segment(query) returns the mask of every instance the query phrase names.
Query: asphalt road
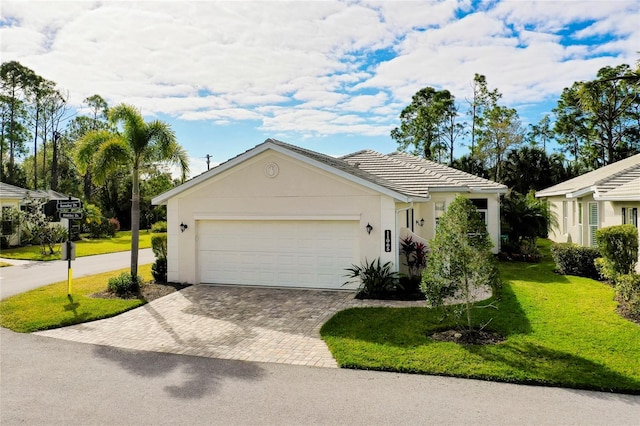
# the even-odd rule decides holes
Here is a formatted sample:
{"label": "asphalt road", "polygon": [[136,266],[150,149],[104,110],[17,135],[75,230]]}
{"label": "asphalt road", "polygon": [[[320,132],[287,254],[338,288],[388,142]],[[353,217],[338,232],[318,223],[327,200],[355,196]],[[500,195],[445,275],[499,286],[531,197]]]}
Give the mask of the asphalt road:
{"label": "asphalt road", "polygon": [[[20,261],[6,260],[10,262],[16,262],[14,266],[0,268],[0,299],[48,284],[67,280],[68,266],[68,261],[50,261],[46,262],[32,261]],[[130,251],[93,256],[79,257],[71,263],[74,278],[125,268],[130,265]],[[155,258],[151,249],[140,249],[139,254],[139,265],[155,262]]]}
{"label": "asphalt road", "polygon": [[127,350],[58,340],[39,336],[18,334],[0,328],[0,424],[59,425],[77,424],[90,425],[165,425],[173,424],[196,425],[294,425],[327,424],[372,425],[410,424],[555,425],[638,425],[640,417],[640,396],[514,385],[453,378],[256,363]]}

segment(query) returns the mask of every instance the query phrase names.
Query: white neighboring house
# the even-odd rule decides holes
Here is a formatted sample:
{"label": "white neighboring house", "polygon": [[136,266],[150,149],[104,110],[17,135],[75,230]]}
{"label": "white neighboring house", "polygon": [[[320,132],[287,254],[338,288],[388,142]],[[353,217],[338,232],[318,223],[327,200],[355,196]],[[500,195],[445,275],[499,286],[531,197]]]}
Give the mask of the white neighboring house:
{"label": "white neighboring house", "polygon": [[318,288],[340,288],[345,281],[345,267],[380,258],[382,262],[392,261],[396,272],[402,262],[399,250],[400,237],[411,233],[427,240],[433,237],[436,222],[458,193],[469,197],[483,214],[497,252],[500,233],[499,196],[507,191],[506,186],[432,162],[401,153],[384,155],[371,151],[361,151],[338,159],[271,139],[153,199],[153,204],[167,206],[168,237],[168,280],[179,282]]}
{"label": "white neighboring house", "polygon": [[[623,224],[633,224],[637,229],[639,222],[638,215],[640,208],[640,153],[628,158],[603,167],[537,192],[535,197],[544,198],[549,202],[552,210],[557,216],[559,227],[550,232],[549,237],[553,242],[571,242],[586,246],[596,246],[595,233],[599,228]],[[637,269],[640,273],[640,255]]]}
{"label": "white neighboring house", "polygon": [[[69,200],[69,196],[52,190],[30,190],[5,183],[0,181],[0,210],[10,209],[14,208],[20,210],[28,196],[34,199],[47,200],[51,203],[45,210],[45,213],[50,216],[55,213],[55,207],[52,205],[59,200]],[[6,235],[9,239],[9,244],[12,246],[20,244],[20,230],[12,235]],[[0,231],[4,233],[6,229],[11,229],[11,226],[7,224],[2,224]],[[67,219],[63,219],[59,222],[51,222],[60,224],[66,227],[68,223]],[[79,198],[71,197],[72,200],[77,200]]]}

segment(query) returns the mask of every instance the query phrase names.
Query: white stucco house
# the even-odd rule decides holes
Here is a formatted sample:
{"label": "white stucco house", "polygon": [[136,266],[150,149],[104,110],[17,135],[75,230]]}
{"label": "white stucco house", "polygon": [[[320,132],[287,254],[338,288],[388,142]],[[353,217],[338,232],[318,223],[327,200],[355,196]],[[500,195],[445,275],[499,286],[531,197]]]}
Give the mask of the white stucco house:
{"label": "white stucco house", "polygon": [[[45,200],[50,203],[45,206],[45,214],[52,216],[55,212],[55,203],[58,200],[67,200],[70,198],[73,200],[78,200],[78,198],[68,196],[53,190],[31,190],[8,184],[4,182],[0,182],[0,211],[5,211],[5,209],[22,209],[28,197],[41,200]],[[10,235],[4,235],[6,231],[13,228],[10,224],[1,223],[0,232],[7,238],[10,245],[20,245],[20,230]],[[67,226],[68,221],[65,219],[59,222],[54,222]]]}
{"label": "white stucco house", "polygon": [[168,280],[178,282],[320,288],[340,288],[345,281],[345,267],[380,258],[382,262],[391,261],[397,271],[401,262],[399,248],[400,237],[410,235],[428,240],[433,237],[436,221],[457,194],[469,197],[483,214],[497,252],[500,232],[499,196],[507,191],[506,186],[400,152],[386,155],[367,150],[336,158],[271,139],[153,199],[153,204],[167,206],[168,234]]}
{"label": "white stucco house", "polygon": [[[548,237],[554,242],[571,242],[586,246],[596,246],[595,233],[598,228],[624,224],[632,224],[638,228],[638,212],[640,208],[640,153],[625,159],[603,167],[537,192],[536,197],[547,199],[558,220],[558,228],[552,230]],[[638,269],[640,273],[640,258]]]}

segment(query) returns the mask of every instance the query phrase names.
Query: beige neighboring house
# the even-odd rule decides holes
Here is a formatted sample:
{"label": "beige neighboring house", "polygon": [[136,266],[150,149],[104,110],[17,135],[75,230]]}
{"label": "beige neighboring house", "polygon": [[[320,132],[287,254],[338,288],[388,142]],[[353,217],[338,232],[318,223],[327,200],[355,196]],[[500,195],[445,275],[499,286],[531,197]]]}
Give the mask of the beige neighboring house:
{"label": "beige neighboring house", "polygon": [[[14,208],[20,210],[24,204],[24,202],[28,196],[34,199],[44,199],[54,204],[58,200],[67,200],[70,198],[66,195],[52,190],[30,190],[5,183],[0,181],[0,210],[3,211]],[[20,244],[20,231],[9,236],[9,244],[12,246]],[[49,204],[45,211],[48,215],[52,215],[55,211],[55,206]],[[5,228],[9,230],[10,226],[2,224],[0,231],[5,233]],[[67,226],[67,219],[60,222],[55,222]],[[72,200],[78,200],[77,198],[71,197]]]}
{"label": "beige neighboring house", "polygon": [[401,265],[400,238],[410,235],[424,241],[434,237],[435,223],[458,193],[469,197],[483,214],[497,252],[500,233],[499,196],[507,191],[506,186],[432,162],[401,153],[385,155],[372,151],[361,151],[338,159],[268,138],[265,142],[153,199],[153,204],[167,206],[168,236],[168,280],[177,282],[319,288],[341,288],[345,280],[346,267],[379,258],[384,262],[391,261],[395,270]]}
{"label": "beige neighboring house", "polygon": [[[638,215],[640,208],[640,153],[633,156],[590,172],[537,192],[536,197],[545,198],[549,203],[558,220],[558,228],[553,229],[549,236],[552,241],[559,242],[571,242],[586,246],[596,246],[595,233],[599,228],[623,224],[632,224],[637,227],[639,222]],[[637,270],[640,272],[640,258]]]}

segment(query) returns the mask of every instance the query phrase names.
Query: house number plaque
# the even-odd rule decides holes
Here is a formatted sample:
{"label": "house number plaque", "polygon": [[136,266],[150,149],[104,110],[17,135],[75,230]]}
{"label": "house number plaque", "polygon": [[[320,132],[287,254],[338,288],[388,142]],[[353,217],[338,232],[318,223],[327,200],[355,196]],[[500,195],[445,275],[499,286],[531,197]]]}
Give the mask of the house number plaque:
{"label": "house number plaque", "polygon": [[385,236],[385,252],[391,252],[392,247],[391,238],[391,230],[385,230],[384,234]]}

